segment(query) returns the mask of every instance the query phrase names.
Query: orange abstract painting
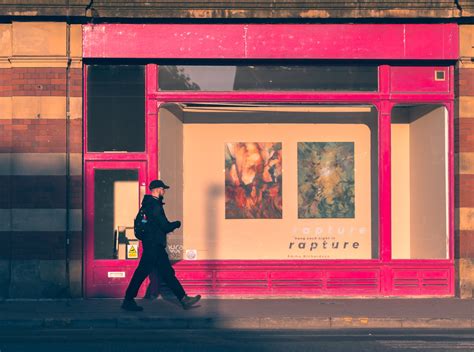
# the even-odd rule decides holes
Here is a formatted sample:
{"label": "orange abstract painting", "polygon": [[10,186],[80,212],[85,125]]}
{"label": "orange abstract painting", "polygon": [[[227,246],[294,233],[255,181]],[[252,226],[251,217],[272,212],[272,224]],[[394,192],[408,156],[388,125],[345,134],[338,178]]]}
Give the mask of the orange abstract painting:
{"label": "orange abstract painting", "polygon": [[282,218],[282,144],[273,142],[263,143],[236,142],[238,143],[226,143],[225,148],[225,219],[277,219]]}

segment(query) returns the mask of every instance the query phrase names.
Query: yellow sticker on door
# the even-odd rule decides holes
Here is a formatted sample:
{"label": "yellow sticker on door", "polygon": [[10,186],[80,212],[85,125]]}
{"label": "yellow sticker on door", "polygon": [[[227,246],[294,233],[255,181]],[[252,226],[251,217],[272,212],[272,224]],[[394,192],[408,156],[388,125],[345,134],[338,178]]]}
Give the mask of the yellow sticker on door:
{"label": "yellow sticker on door", "polygon": [[138,259],[138,244],[128,244],[127,247],[127,254],[126,258],[129,259]]}

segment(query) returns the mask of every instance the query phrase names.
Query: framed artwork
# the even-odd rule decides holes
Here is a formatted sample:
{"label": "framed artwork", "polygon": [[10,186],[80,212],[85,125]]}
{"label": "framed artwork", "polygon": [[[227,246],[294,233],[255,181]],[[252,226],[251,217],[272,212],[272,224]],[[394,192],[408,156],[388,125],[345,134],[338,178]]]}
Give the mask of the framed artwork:
{"label": "framed artwork", "polygon": [[282,219],[282,143],[276,142],[238,142],[225,144],[225,219]]}
{"label": "framed artwork", "polygon": [[354,150],[354,142],[298,142],[298,218],[302,219],[309,218],[355,218]]}

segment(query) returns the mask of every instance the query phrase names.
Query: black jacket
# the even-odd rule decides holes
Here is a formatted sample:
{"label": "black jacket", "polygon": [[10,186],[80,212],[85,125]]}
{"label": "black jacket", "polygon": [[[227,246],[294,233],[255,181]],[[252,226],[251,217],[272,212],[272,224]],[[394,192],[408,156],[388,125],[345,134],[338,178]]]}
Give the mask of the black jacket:
{"label": "black jacket", "polygon": [[165,214],[163,206],[164,205],[162,197],[156,198],[150,195],[145,195],[142,203],[142,207],[148,221],[148,230],[143,241],[145,246],[147,243],[154,244],[158,244],[166,247],[166,235],[180,226],[180,221],[169,222]]}

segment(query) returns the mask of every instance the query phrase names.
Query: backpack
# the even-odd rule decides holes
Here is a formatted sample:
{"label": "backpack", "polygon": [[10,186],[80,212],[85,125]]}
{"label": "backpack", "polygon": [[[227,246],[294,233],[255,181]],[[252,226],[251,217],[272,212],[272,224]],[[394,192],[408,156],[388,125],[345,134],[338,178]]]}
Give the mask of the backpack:
{"label": "backpack", "polygon": [[143,240],[148,229],[148,223],[146,215],[143,210],[141,207],[135,218],[134,223],[134,231],[135,237],[139,240]]}

